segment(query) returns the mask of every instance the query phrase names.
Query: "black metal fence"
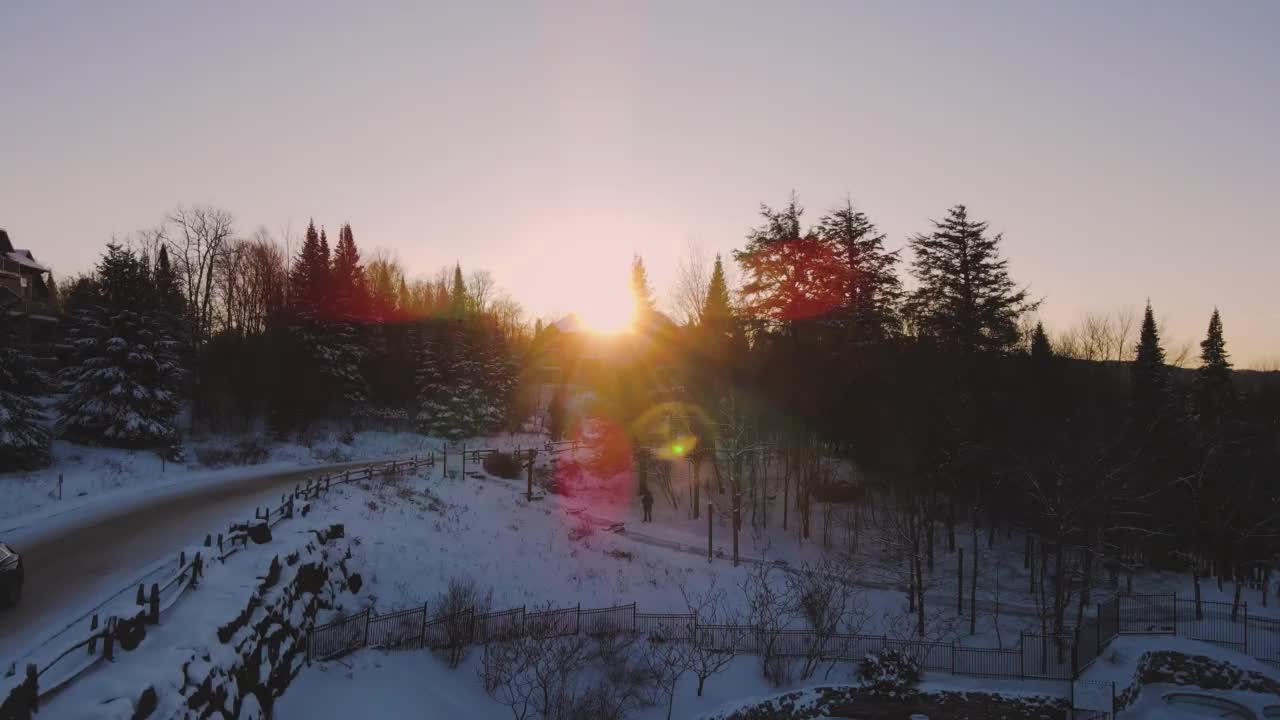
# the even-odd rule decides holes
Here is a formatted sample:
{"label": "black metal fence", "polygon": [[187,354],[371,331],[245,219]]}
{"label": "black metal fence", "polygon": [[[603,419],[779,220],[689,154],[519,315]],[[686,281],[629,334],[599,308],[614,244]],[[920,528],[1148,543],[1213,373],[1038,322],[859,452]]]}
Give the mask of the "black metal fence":
{"label": "black metal fence", "polygon": [[685,613],[639,613],[633,604],[591,609],[576,607],[529,612],[523,607],[481,614],[469,610],[431,619],[426,606],[375,616],[367,611],[315,627],[309,636],[307,650],[310,660],[335,657],[363,647],[449,649],[514,639],[530,633],[544,637],[629,633],[656,640],[693,643],[698,647],[739,654],[770,654],[778,657],[817,658],[826,661],[858,662],[868,655],[895,650],[913,657],[926,670],[987,677],[1070,679],[1070,661],[1040,662],[1041,656],[1065,652],[1056,643],[1069,643],[1069,638],[1044,639],[1024,634],[1017,648],[990,648],[866,635],[824,634],[803,630],[764,628],[743,625],[699,624],[696,615]]}

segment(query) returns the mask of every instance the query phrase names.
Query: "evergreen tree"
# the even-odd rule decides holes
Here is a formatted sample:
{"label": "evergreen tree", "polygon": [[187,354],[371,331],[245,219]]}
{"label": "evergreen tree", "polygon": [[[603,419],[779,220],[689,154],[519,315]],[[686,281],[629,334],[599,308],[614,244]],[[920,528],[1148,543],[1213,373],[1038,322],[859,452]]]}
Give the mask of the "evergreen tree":
{"label": "evergreen tree", "polygon": [[1008,351],[1019,338],[1017,320],[1022,314],[1035,309],[1039,303],[1028,300],[1027,290],[1018,290],[1008,272],[1008,261],[1000,258],[999,247],[1003,236],[987,234],[988,223],[970,220],[963,204],[950,209],[945,220],[936,223],[933,233],[916,235],[910,240],[915,255],[912,271],[919,284],[907,302],[907,311],[920,335],[951,349],[962,351]]}
{"label": "evergreen tree", "polygon": [[1147,302],[1135,358],[1131,365],[1132,389],[1133,406],[1136,418],[1143,424],[1154,422],[1166,406],[1169,399],[1168,369],[1165,363],[1165,353],[1161,346],[1151,303]]}
{"label": "evergreen tree", "polygon": [[1225,344],[1219,311],[1215,308],[1212,314],[1205,339],[1201,343],[1201,364],[1196,373],[1194,393],[1196,414],[1203,425],[1218,425],[1234,404],[1235,395],[1232,377],[1232,367]]}
{"label": "evergreen tree", "polygon": [[1030,357],[1037,360],[1041,360],[1052,358],[1054,354],[1052,346],[1043,326],[1043,322],[1037,322],[1032,334],[1030,345]]}
{"label": "evergreen tree", "polygon": [[176,272],[172,268],[166,246],[162,244],[158,253],[153,275],[155,291],[158,306],[166,314],[174,318],[182,318],[185,311],[185,301]]}
{"label": "evergreen tree", "polygon": [[732,331],[733,319],[731,301],[726,281],[721,256],[717,254],[715,260],[711,277],[708,284],[707,294],[700,315],[700,323],[702,327],[716,337],[728,336]]}
{"label": "evergreen tree", "polygon": [[365,293],[364,270],[360,261],[360,253],[355,243],[351,225],[345,224],[340,228],[339,238],[333,257],[331,281],[336,317],[345,321],[352,321],[363,316],[365,309],[364,297]]}
{"label": "evergreen tree", "polygon": [[417,399],[417,412],[415,416],[415,425],[420,433],[435,436],[444,436],[446,430],[442,422],[445,409],[445,400],[450,392],[445,370],[448,357],[447,348],[439,348],[431,328],[420,322],[416,352],[415,384]]}
{"label": "evergreen tree", "polygon": [[177,354],[178,346],[155,303],[155,290],[145,262],[130,250],[111,244],[97,268],[100,290],[97,303],[77,311],[69,332],[73,355],[71,363],[59,374],[67,392],[60,404],[60,428],[63,433],[83,440],[121,447],[171,447],[179,440],[175,424],[179,400],[176,386],[183,372]]}
{"label": "evergreen tree", "polygon": [[634,317],[637,322],[651,318],[656,311],[656,306],[651,287],[648,281],[647,274],[642,257],[634,254],[631,267],[630,288],[634,305]]}
{"label": "evergreen tree", "polygon": [[36,360],[20,344],[14,319],[5,309],[0,309],[0,467],[29,469],[47,465],[51,459],[50,449],[51,437],[43,422],[43,415],[34,398],[50,388],[49,378],[40,370]]}
{"label": "evergreen tree", "polygon": [[306,231],[302,248],[294,262],[290,274],[290,304],[295,314],[312,315],[318,314],[323,304],[329,271],[327,245],[322,247],[321,238],[312,221]]}
{"label": "evergreen tree", "polygon": [[449,298],[449,308],[451,317],[458,319],[466,315],[469,308],[469,300],[466,286],[460,266],[456,263]]}
{"label": "evergreen tree", "polygon": [[733,253],[747,277],[741,292],[746,302],[746,312],[755,319],[767,322],[785,324],[794,335],[796,322],[824,316],[840,306],[847,290],[845,267],[832,246],[822,241],[814,233],[801,229],[801,218],[803,211],[794,192],[787,206],[778,212],[762,204],[760,213],[764,220],[762,226],[748,233],[746,249]]}
{"label": "evergreen tree", "polygon": [[844,323],[849,336],[854,342],[872,342],[894,337],[900,333],[901,325],[897,310],[902,296],[901,282],[895,271],[899,255],[884,250],[884,236],[863,212],[855,210],[849,200],[845,205],[820,219],[817,234],[822,241],[832,246],[845,266]]}

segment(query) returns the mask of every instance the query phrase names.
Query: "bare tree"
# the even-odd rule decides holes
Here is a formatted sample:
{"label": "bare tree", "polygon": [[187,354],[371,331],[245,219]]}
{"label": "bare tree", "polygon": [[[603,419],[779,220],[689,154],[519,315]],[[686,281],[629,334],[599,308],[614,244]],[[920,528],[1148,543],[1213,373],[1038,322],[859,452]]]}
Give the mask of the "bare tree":
{"label": "bare tree", "polygon": [[706,680],[726,669],[731,663],[745,632],[739,623],[740,619],[729,603],[725,591],[718,587],[716,575],[704,592],[690,592],[684,584],[679,587],[689,613],[697,618],[697,636],[691,646],[690,669],[698,679],[697,694],[701,698]]}
{"label": "bare tree", "polygon": [[675,638],[671,628],[664,626],[649,635],[644,645],[642,656],[642,665],[652,684],[665,700],[667,709],[667,720],[672,716],[675,690],[681,677],[690,670],[693,664],[693,643],[685,642]]}
{"label": "bare tree", "polygon": [[760,658],[764,677],[775,686],[781,686],[790,679],[790,666],[786,658],[781,655],[781,639],[783,632],[790,623],[796,603],[789,593],[790,588],[779,576],[783,571],[773,564],[752,565],[740,584],[745,606],[745,623],[752,634],[756,651]]}
{"label": "bare tree", "polygon": [[486,270],[479,270],[471,273],[470,277],[466,284],[468,294],[475,312],[479,314],[486,314],[490,308],[490,303],[494,298],[496,291],[496,283],[490,272]]}
{"label": "bare tree", "polygon": [[486,644],[478,672],[489,695],[512,711],[515,720],[534,717],[547,719],[575,717],[575,710],[589,689],[582,672],[591,660],[590,639],[584,635],[558,637],[553,624],[533,624],[525,632],[513,638]]}
{"label": "bare tree", "polygon": [[174,261],[178,274],[183,279],[194,337],[198,343],[208,338],[212,329],[215,272],[217,266],[223,259],[234,230],[234,219],[230,212],[209,206],[179,207],[169,215],[168,220],[175,226]]}
{"label": "bare tree", "polygon": [[705,251],[701,246],[690,240],[687,246],[686,255],[678,261],[676,281],[670,299],[676,320],[686,325],[695,325],[699,323],[708,290],[711,273]]}
{"label": "bare tree", "polygon": [[[839,656],[833,650],[836,637],[841,634],[859,634],[870,617],[869,603],[856,586],[857,577],[856,566],[851,560],[837,561],[825,554],[817,562],[803,564],[800,570],[787,576],[788,597],[796,604],[792,612],[805,620],[811,632],[800,679],[810,679],[824,659]],[[829,676],[833,663],[826,670]]]}

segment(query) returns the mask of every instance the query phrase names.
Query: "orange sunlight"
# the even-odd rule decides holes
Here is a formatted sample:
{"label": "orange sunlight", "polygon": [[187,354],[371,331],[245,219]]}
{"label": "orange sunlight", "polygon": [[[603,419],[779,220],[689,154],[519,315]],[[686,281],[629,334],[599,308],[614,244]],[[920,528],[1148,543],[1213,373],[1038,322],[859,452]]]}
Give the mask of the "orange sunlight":
{"label": "orange sunlight", "polygon": [[577,314],[585,327],[591,331],[600,334],[618,334],[628,332],[632,329],[634,310],[632,302],[628,295],[624,294],[616,298],[595,298],[591,304],[579,309]]}

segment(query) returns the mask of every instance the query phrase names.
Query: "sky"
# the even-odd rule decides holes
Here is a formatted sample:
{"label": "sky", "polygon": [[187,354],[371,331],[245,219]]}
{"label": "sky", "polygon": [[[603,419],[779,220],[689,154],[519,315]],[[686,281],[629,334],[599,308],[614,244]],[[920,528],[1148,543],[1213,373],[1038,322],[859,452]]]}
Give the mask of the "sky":
{"label": "sky", "polygon": [[1230,350],[1240,366],[1280,357],[1280,240],[1274,223],[1280,192],[1280,2],[980,2],[401,2],[211,3],[0,1],[0,225],[61,277],[90,268],[106,241],[155,224],[178,204],[212,204],[232,211],[244,236],[260,226],[299,235],[310,217],[331,231],[349,221],[365,254],[384,247],[421,277],[447,264],[486,270],[535,316],[624,305],[629,261],[638,252],[663,299],[691,242],[714,254],[740,248],[762,202],[778,205],[796,190],[810,220],[847,198],[870,215],[897,249],[959,202],[1002,234],[1014,279],[1045,300],[1041,315],[1051,329],[1063,329],[1085,314],[1153,303],[1174,343],[1201,339],[1214,306],[1221,308]]}

